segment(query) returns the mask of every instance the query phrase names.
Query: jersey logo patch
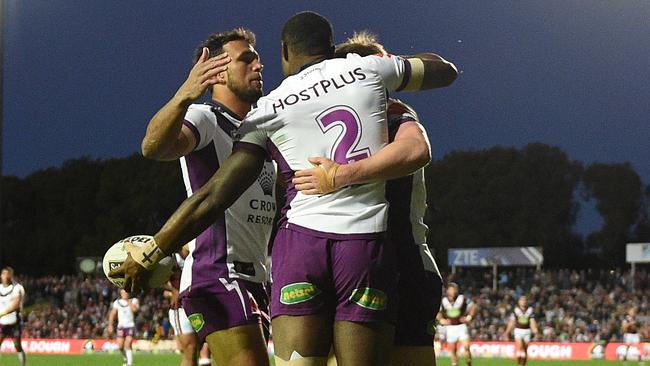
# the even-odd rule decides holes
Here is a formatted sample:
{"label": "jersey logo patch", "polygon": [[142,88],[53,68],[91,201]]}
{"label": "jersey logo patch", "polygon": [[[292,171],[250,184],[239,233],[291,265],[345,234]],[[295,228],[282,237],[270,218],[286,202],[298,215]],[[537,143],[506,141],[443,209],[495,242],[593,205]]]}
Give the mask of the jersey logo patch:
{"label": "jersey logo patch", "polygon": [[310,283],[306,282],[297,282],[299,283],[294,283],[284,286],[281,290],[280,297],[280,301],[282,304],[289,305],[295,304],[311,300],[322,292],[314,285]]}
{"label": "jersey logo patch", "polygon": [[349,300],[354,302],[360,306],[372,310],[384,310],[387,306],[387,295],[382,291],[377,289],[367,288],[361,288],[355,289],[349,299]]}
{"label": "jersey logo patch", "polygon": [[274,183],[274,174],[267,169],[267,165],[265,164],[262,171],[259,176],[257,180],[265,195],[273,197]]}
{"label": "jersey logo patch", "polygon": [[203,327],[205,323],[203,316],[201,313],[195,313],[188,316],[188,320],[189,320],[191,325],[195,332],[199,332]]}

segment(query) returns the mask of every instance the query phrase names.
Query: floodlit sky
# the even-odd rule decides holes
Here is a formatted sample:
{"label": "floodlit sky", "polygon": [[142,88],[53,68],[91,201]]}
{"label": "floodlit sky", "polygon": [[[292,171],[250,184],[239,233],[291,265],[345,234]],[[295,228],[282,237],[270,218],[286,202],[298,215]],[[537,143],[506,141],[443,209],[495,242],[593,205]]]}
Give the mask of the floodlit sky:
{"label": "floodlit sky", "polygon": [[190,69],[192,50],[210,33],[245,25],[257,33],[267,92],[280,83],[280,30],[285,20],[299,10],[315,10],[332,20],[337,41],[342,41],[354,30],[368,29],[376,33],[392,53],[405,54],[431,50],[456,63],[462,74],[451,88],[424,93],[398,96],[415,107],[428,130],[436,159],[456,149],[480,149],[498,145],[519,147],[535,141],[559,146],[577,161],[631,162],[648,185],[650,177],[650,1],[602,1],[556,0],[534,1],[293,1],[215,1],[165,2],[157,1],[5,0],[5,21],[3,174],[24,176],[35,170],[61,164],[64,160],[85,155],[101,158],[126,156],[137,151],[149,118],[171,97]]}

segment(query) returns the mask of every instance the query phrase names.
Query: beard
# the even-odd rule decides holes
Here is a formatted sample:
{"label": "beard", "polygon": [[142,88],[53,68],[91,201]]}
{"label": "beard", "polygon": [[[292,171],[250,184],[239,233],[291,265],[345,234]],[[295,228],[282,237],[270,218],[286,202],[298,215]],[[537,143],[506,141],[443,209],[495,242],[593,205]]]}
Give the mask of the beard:
{"label": "beard", "polygon": [[240,81],[235,82],[235,78],[229,77],[227,82],[227,86],[236,96],[242,100],[252,104],[256,102],[263,94],[262,88],[257,89],[250,86],[245,85]]}

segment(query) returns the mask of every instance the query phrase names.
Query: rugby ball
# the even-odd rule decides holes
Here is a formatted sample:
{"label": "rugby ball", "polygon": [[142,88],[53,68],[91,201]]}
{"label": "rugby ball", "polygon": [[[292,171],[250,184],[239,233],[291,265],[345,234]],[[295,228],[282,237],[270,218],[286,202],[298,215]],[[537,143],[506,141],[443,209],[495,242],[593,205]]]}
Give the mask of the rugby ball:
{"label": "rugby ball", "polygon": [[[118,268],[127,259],[128,253],[125,244],[130,243],[136,246],[142,247],[145,243],[153,237],[146,235],[134,235],[121,240],[111,246],[105,254],[103,260],[103,267],[104,273],[108,280],[120,288],[124,285],[124,277],[109,277],[108,274],[111,270]],[[165,284],[169,279],[174,269],[174,260],[170,255],[159,261],[152,269],[147,284],[148,288],[158,288]]]}

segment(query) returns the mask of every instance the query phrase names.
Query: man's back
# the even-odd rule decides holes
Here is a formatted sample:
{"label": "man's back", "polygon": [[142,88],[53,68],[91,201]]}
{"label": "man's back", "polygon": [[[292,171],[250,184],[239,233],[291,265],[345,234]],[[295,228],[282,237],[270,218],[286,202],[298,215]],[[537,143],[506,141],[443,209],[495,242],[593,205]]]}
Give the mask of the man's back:
{"label": "man's back", "polygon": [[[248,117],[257,117],[260,113],[275,114],[274,118],[257,126],[243,125],[241,142],[265,147],[277,163],[287,182],[291,181],[295,171],[311,167],[308,157],[326,156],[340,164],[345,164],[368,157],[383,147],[388,141],[386,118],[386,90],[395,90],[402,86],[405,63],[400,57],[387,57],[350,55],[345,59],[331,59],[304,68],[299,72],[289,77],[276,89],[267,96],[260,99],[258,107]],[[330,195],[320,196],[308,196],[300,193],[289,183],[287,194],[287,205],[282,213],[287,215],[283,225],[292,224],[325,233],[338,234],[359,234],[383,232],[386,228],[386,205],[383,181],[346,188]]]}

